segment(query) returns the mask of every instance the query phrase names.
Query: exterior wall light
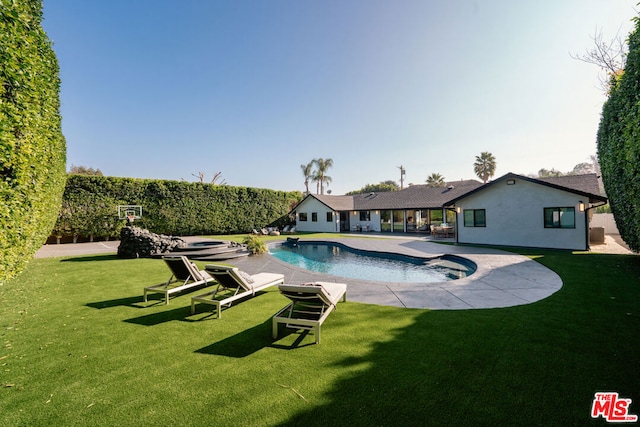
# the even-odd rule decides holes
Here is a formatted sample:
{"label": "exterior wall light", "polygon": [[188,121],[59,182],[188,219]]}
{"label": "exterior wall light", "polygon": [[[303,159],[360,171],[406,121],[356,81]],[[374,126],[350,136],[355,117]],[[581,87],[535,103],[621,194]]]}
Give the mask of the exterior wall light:
{"label": "exterior wall light", "polygon": [[462,207],[458,206],[456,207],[456,211],[458,214],[461,213],[461,208]]}
{"label": "exterior wall light", "polygon": [[580,199],[579,204],[579,210],[580,212],[584,212],[585,210],[585,204]]}

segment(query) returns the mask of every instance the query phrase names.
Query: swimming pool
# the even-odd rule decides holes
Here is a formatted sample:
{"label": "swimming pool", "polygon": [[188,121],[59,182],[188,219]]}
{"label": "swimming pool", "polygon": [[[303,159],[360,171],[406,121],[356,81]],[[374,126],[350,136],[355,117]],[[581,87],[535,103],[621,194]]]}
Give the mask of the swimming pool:
{"label": "swimming pool", "polygon": [[321,273],[356,279],[389,282],[418,283],[430,283],[454,280],[465,277],[475,272],[476,266],[471,260],[451,255],[446,255],[428,259],[396,254],[365,251],[353,249],[343,244],[331,242],[307,242],[301,241],[296,244],[284,243],[269,246],[269,251],[271,255],[282,261],[298,267]]}

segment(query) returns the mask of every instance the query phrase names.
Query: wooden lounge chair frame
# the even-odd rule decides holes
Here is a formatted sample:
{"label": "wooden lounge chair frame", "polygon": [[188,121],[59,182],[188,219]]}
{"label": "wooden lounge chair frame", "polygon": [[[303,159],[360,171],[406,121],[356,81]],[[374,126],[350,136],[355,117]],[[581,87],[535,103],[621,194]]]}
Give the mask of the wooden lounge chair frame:
{"label": "wooden lounge chair frame", "polygon": [[263,272],[252,275],[245,274],[235,267],[211,264],[207,264],[205,268],[208,273],[217,281],[217,286],[213,291],[198,295],[191,298],[191,312],[195,314],[195,303],[202,303],[215,306],[216,313],[218,320],[221,316],[222,307],[230,307],[234,301],[255,296],[257,292],[272,286],[284,283],[284,275],[280,274]]}
{"label": "wooden lounge chair frame", "polygon": [[315,334],[315,341],[318,345],[321,340],[321,326],[331,312],[335,310],[337,302],[341,299],[346,302],[346,295],[347,285],[341,283],[316,282],[308,284],[292,285],[280,285],[279,289],[282,294],[291,300],[291,303],[275,314],[272,320],[272,338],[277,340],[279,324],[285,324],[286,328],[313,330]]}
{"label": "wooden lounge chair frame", "polygon": [[144,288],[144,301],[147,302],[147,297],[148,293],[161,293],[165,295],[165,304],[169,304],[170,295],[176,293],[189,289],[200,287],[214,281],[214,278],[209,275],[206,271],[202,271],[185,256],[168,256],[163,259],[172,272],[171,276],[166,282],[156,285],[149,286]]}

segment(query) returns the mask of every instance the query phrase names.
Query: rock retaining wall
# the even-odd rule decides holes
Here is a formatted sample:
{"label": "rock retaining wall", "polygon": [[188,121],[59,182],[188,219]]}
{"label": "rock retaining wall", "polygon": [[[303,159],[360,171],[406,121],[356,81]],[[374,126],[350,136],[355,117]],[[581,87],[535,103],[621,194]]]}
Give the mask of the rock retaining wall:
{"label": "rock retaining wall", "polygon": [[147,230],[132,226],[122,228],[120,236],[120,243],[117,254],[121,258],[143,258],[150,257],[157,254],[170,252],[177,247],[183,247],[188,244],[181,238],[152,233]]}

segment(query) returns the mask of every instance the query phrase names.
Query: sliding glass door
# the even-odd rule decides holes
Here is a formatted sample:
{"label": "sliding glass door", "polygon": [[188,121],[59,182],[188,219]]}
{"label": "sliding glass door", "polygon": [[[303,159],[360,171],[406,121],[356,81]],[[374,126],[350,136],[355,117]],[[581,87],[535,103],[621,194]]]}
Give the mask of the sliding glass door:
{"label": "sliding glass door", "polygon": [[393,213],[393,232],[404,232],[405,228],[404,225],[404,219],[405,215],[403,210],[394,210]]}

